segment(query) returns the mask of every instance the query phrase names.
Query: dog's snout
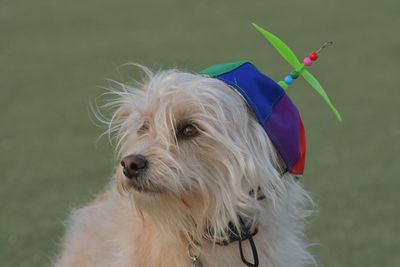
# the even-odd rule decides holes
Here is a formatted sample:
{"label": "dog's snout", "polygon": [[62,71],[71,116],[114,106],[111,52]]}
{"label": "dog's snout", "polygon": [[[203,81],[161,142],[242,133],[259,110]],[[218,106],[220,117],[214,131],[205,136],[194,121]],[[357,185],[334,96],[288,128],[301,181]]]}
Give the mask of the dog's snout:
{"label": "dog's snout", "polygon": [[126,177],[130,179],[136,178],[140,176],[147,168],[148,166],[148,162],[145,156],[137,154],[133,154],[127,156],[122,159],[121,164],[123,168],[123,172]]}

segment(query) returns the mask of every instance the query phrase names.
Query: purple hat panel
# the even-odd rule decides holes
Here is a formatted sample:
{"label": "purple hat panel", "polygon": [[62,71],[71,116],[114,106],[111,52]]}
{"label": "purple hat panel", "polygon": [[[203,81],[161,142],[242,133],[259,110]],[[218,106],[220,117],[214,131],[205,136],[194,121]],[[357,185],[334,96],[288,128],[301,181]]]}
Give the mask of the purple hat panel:
{"label": "purple hat panel", "polygon": [[274,105],[274,111],[265,123],[264,128],[282,159],[285,163],[290,173],[300,175],[304,173],[305,151],[305,134],[303,125],[298,111],[286,94]]}

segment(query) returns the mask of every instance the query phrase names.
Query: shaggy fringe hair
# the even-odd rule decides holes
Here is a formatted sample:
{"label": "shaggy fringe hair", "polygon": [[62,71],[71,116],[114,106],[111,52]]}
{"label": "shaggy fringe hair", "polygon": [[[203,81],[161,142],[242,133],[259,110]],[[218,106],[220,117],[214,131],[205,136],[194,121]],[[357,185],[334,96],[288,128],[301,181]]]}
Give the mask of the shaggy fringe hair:
{"label": "shaggy fringe hair", "polygon": [[[264,231],[268,233],[268,239],[257,240],[259,248],[268,248],[268,252],[259,252],[270,259],[271,266],[303,266],[314,262],[313,258],[307,251],[307,247],[303,240],[305,220],[313,211],[307,209],[312,201],[297,179],[289,173],[282,174],[280,160],[267,135],[241,97],[233,90],[219,80],[173,70],[154,72],[140,65],[133,64],[141,69],[146,77],[142,81],[129,85],[113,81],[119,89],[113,89],[104,94],[109,100],[99,108],[94,108],[97,120],[107,125],[106,135],[112,140],[118,160],[131,153],[145,154],[148,158],[152,169],[145,185],[157,189],[159,194],[143,194],[137,192],[127,185],[120,167],[116,167],[114,177],[120,194],[131,199],[133,204],[139,212],[148,214],[159,228],[173,238],[183,235],[182,242],[191,242],[200,249],[206,242],[227,238],[227,226],[231,221],[239,230],[240,226],[238,216],[258,226],[260,232]],[[198,128],[199,134],[195,139],[179,141],[175,133],[177,125],[190,121]],[[257,200],[257,194],[250,195],[249,191],[260,188],[266,199],[262,201]],[[108,120],[99,110],[113,110],[112,116]],[[141,134],[142,126],[148,130]],[[197,237],[193,243],[193,235]]]}

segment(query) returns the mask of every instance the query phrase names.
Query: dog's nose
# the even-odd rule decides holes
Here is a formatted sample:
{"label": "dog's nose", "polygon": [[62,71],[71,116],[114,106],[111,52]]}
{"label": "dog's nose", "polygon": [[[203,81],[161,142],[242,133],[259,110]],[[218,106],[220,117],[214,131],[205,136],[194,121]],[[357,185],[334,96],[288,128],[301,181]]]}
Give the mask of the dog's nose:
{"label": "dog's nose", "polygon": [[148,162],[145,156],[138,154],[134,154],[126,156],[122,159],[121,164],[123,168],[123,172],[126,177],[130,179],[136,178],[138,177],[146,170],[148,166]]}

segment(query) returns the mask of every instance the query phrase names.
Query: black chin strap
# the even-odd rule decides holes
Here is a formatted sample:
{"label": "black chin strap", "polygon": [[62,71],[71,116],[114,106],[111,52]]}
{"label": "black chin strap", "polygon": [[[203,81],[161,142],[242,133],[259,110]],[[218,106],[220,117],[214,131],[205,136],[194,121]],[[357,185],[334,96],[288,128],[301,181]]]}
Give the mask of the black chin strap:
{"label": "black chin strap", "polygon": [[250,244],[253,257],[253,262],[255,263],[248,262],[244,256],[244,255],[242,247],[242,241],[244,241],[240,239],[239,242],[239,249],[241,258],[244,264],[245,264],[250,267],[257,267],[259,266],[259,262],[257,250],[256,246],[252,237],[251,235],[248,239]]}
{"label": "black chin strap", "polygon": [[[253,239],[253,237],[258,231],[256,228],[255,232],[251,233],[249,230],[246,236],[244,236],[238,240],[239,245],[239,249],[241,260],[242,258],[243,263],[250,267],[258,267],[259,265],[259,261],[257,249],[255,243]],[[253,258],[253,263],[250,262],[245,259],[242,246],[242,242],[246,240],[248,240],[250,245]],[[239,215],[239,217],[241,224],[241,225],[245,225],[241,217]]]}

